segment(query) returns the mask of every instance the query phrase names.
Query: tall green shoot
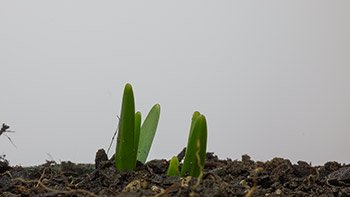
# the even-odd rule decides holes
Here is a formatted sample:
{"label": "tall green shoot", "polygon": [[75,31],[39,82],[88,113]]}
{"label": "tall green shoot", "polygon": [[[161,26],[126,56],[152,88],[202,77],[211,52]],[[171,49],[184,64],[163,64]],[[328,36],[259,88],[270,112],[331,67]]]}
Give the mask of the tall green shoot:
{"label": "tall green shoot", "polygon": [[116,168],[119,170],[132,170],[136,167],[135,134],[135,107],[133,90],[131,84],[126,84],[124,90],[121,109],[119,127],[116,150],[115,161]]}

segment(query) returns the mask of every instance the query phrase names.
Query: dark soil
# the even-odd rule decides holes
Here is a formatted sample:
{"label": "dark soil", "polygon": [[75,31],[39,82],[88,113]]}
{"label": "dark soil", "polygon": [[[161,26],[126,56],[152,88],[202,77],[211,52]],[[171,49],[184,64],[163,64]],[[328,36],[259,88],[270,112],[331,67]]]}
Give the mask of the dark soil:
{"label": "dark soil", "polygon": [[63,162],[59,164],[49,161],[43,165],[32,167],[9,166],[7,160],[0,159],[0,196],[127,196],[350,196],[350,166],[340,164],[336,162],[328,162],[322,166],[312,166],[302,160],[293,165],[288,159],[276,158],[266,162],[252,161],[249,156],[243,155],[241,160],[221,160],[211,153],[207,153],[207,158],[203,175],[201,180],[189,177],[169,177],[165,175],[168,164],[168,160],[152,160],[143,165],[138,163],[137,170],[130,172],[119,172],[114,168],[113,159],[108,160],[103,150],[99,150],[96,156],[95,164],[77,164],[70,162]]}

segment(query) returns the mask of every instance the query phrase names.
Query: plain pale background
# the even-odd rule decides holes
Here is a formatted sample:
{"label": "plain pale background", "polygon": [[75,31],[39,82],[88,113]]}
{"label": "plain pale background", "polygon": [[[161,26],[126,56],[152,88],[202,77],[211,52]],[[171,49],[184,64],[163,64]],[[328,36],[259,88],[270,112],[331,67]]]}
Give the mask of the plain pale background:
{"label": "plain pale background", "polygon": [[300,160],[320,164],[329,161],[350,162],[349,154],[350,120],[350,1],[307,1],[303,0],[281,1],[145,1],[138,2],[94,1],[79,0],[74,1],[63,0],[59,1],[0,1],[0,121],[8,124],[17,132],[9,135],[17,146],[13,147],[5,136],[0,136],[0,154],[5,154],[12,164],[37,165],[53,158],[57,161],[69,160],[81,163],[93,163],[96,150],[100,148],[107,149],[117,124],[122,94],[125,83],[130,82],[134,88],[137,109],[145,116],[153,104],[161,103],[161,118],[149,158],[170,158],[181,150],[186,144],[192,113],[197,110],[206,115],[208,123],[208,151],[214,152],[221,158],[240,159],[242,154],[249,154],[254,160],[269,160],[276,156],[288,158],[293,162]]}

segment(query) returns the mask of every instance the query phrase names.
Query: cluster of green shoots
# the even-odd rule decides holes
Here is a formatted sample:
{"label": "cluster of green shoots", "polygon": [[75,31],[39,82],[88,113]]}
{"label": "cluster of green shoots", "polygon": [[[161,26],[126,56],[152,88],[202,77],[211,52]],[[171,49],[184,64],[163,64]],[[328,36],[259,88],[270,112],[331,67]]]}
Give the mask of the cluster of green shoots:
{"label": "cluster of green shoots", "polygon": [[177,156],[172,157],[168,168],[167,175],[170,176],[185,176],[200,177],[203,171],[206,154],[207,134],[207,125],[205,116],[196,111],[193,115],[189,134],[187,147],[186,149],[184,161],[180,172],[179,167],[179,162]]}
{"label": "cluster of green shoots", "polygon": [[124,91],[122,102],[121,112],[119,122],[119,129],[117,139],[115,162],[116,168],[119,170],[133,170],[136,166],[136,162],[137,160],[143,163],[145,163],[151,147],[156,131],[159,119],[160,113],[160,104],[155,104],[150,111],[141,126],[141,112],[135,112],[135,107],[134,96],[131,84],[126,84]]}
{"label": "cluster of green shoots", "polygon": [[[115,165],[118,170],[131,170],[135,169],[137,160],[144,164],[147,159],[158,125],[160,114],[160,104],[155,104],[150,111],[142,124],[141,113],[140,111],[135,112],[135,106],[133,90],[131,84],[126,84],[124,89],[121,110],[115,158]],[[180,170],[180,164],[178,159],[175,155],[171,160],[168,168],[167,175],[172,176],[190,176],[197,177],[201,176],[205,162],[207,138],[207,126],[205,116],[196,111],[193,115],[190,130],[184,161]]]}

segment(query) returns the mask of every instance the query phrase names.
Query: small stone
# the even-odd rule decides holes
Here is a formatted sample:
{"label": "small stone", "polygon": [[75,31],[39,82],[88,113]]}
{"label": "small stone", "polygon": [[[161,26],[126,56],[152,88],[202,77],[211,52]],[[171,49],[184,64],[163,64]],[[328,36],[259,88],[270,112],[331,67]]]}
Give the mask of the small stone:
{"label": "small stone", "polygon": [[277,189],[275,192],[275,194],[280,195],[282,194],[282,190],[281,189]]}
{"label": "small stone", "polygon": [[181,187],[185,187],[185,188],[189,186],[189,182],[191,181],[192,177],[190,176],[186,176],[188,177],[183,178],[181,182]]}
{"label": "small stone", "polygon": [[144,179],[141,179],[140,182],[141,188],[145,189],[149,187],[149,182]]}
{"label": "small stone", "polygon": [[96,154],[95,159],[95,169],[97,169],[99,167],[100,163],[104,161],[108,161],[108,157],[104,149],[99,149]]}
{"label": "small stone", "polygon": [[165,190],[157,186],[153,185],[151,188],[152,191],[156,193],[161,193]]}
{"label": "small stone", "polygon": [[141,181],[139,180],[135,180],[131,182],[123,189],[123,192],[136,192],[140,190],[141,188]]}
{"label": "small stone", "polygon": [[332,172],[332,173],[328,175],[328,182],[331,184],[335,185],[339,185],[350,184],[350,167],[343,167],[337,170],[338,171]]}

